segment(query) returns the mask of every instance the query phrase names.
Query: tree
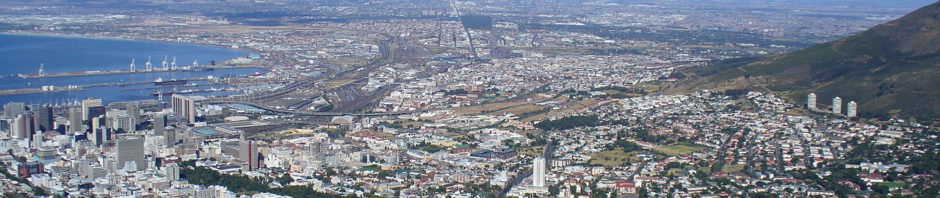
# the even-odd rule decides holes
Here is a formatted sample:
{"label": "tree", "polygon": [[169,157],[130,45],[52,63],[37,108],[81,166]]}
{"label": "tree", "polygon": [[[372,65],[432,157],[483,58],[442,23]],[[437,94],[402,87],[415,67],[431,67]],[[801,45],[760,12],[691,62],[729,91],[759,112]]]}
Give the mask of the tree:
{"label": "tree", "polygon": [[293,182],[295,180],[288,174],[284,174],[276,180],[283,185],[287,185]]}

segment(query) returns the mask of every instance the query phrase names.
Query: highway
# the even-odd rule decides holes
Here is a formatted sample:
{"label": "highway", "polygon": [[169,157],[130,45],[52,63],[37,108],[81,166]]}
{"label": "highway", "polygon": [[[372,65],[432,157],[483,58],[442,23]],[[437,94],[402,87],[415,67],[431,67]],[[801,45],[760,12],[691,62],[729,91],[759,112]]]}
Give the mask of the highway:
{"label": "highway", "polygon": [[253,102],[249,102],[238,100],[205,100],[201,103],[208,104],[240,104],[247,105],[273,112],[280,113],[296,115],[311,116],[364,116],[368,117],[373,116],[389,116],[409,114],[422,112],[426,112],[424,111],[393,112],[360,113],[331,112],[312,112],[298,111],[288,110],[269,108],[258,104]]}

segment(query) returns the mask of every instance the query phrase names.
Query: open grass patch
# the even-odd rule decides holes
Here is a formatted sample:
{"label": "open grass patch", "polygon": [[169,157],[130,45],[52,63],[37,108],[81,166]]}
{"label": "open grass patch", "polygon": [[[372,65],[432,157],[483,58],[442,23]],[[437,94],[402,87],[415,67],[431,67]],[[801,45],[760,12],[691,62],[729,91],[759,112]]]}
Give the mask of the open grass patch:
{"label": "open grass patch", "polygon": [[609,167],[616,166],[620,166],[625,165],[629,163],[639,162],[641,160],[635,156],[641,152],[625,152],[621,149],[612,150],[604,151],[592,154],[590,162],[591,165],[600,165]]}
{"label": "open grass patch", "polygon": [[678,143],[673,145],[657,147],[651,149],[657,152],[665,155],[676,156],[685,155],[700,151],[707,149],[707,147],[699,145],[688,143]]}
{"label": "open grass patch", "polygon": [[742,164],[736,164],[732,165],[724,165],[721,169],[722,172],[729,173],[736,172],[740,171],[744,169],[746,165]]}

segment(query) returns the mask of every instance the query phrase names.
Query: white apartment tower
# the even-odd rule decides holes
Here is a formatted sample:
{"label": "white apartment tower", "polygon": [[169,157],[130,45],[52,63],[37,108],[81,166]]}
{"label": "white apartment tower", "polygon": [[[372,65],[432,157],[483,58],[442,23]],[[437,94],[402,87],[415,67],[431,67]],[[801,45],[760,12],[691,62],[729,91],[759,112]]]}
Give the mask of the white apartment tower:
{"label": "white apartment tower", "polygon": [[533,169],[532,167],[533,173],[532,177],[533,183],[532,181],[532,186],[537,187],[545,187],[545,174],[546,162],[544,158],[540,157],[533,159]]}
{"label": "white apartment tower", "polygon": [[849,101],[847,105],[847,117],[856,117],[857,115],[857,103],[854,101]]}
{"label": "white apartment tower", "polygon": [[807,108],[811,110],[816,110],[816,103],[817,97],[815,93],[809,93],[807,97]]}
{"label": "white apartment tower", "polygon": [[836,97],[832,99],[832,113],[839,114],[841,114],[842,110],[842,100],[840,97]]}

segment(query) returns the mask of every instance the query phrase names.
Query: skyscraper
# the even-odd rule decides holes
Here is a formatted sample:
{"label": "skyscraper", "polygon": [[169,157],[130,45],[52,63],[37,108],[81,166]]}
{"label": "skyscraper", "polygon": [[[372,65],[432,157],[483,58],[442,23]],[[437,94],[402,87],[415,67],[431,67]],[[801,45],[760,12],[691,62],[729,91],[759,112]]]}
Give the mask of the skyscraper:
{"label": "skyscraper", "polygon": [[83,121],[84,120],[82,114],[82,109],[78,108],[71,108],[69,114],[69,132],[85,132],[85,125]]}
{"label": "skyscraper", "polygon": [[187,123],[194,123],[196,115],[195,100],[194,98],[189,97],[181,95],[173,95],[171,103],[172,108],[175,115],[182,117],[186,119]]}
{"label": "skyscraper", "polygon": [[145,170],[147,167],[147,163],[144,157],[144,138],[140,136],[122,136],[116,141],[117,157],[117,168],[120,169],[125,168],[128,162],[132,162],[136,164],[136,170]]}
{"label": "skyscraper", "polygon": [[36,130],[43,131],[49,131],[53,130],[55,126],[54,123],[54,114],[52,106],[46,105],[44,105],[38,108],[38,129]]}
{"label": "skyscraper", "polygon": [[239,159],[247,164],[247,169],[252,170],[259,168],[259,162],[257,158],[258,153],[256,144],[254,141],[246,140],[243,133],[240,138],[239,153]]}
{"label": "skyscraper", "polygon": [[165,139],[165,144],[168,147],[174,146],[177,141],[176,134],[178,133],[176,129],[177,128],[169,127],[165,127],[164,139]]}
{"label": "skyscraper", "polygon": [[817,98],[815,93],[809,93],[807,97],[807,108],[811,110],[817,110],[816,103]]}
{"label": "skyscraper", "polygon": [[[89,120],[92,118],[97,117],[97,115],[88,115],[91,114],[91,108],[98,107],[103,107],[103,104],[101,99],[87,99],[82,101],[81,105],[82,111],[82,116],[83,120]],[[105,112],[101,112],[102,115]]]}
{"label": "skyscraper", "polygon": [[153,115],[153,127],[155,135],[163,135],[166,133],[167,121],[167,117],[165,114],[161,113],[157,113]]}
{"label": "skyscraper", "polygon": [[841,114],[842,110],[841,106],[842,100],[840,97],[836,97],[832,99],[832,113],[839,114]]}
{"label": "skyscraper", "polygon": [[12,133],[14,133],[10,135],[18,139],[25,139],[30,138],[31,134],[35,131],[33,123],[33,116],[26,114],[18,114],[14,120],[13,125],[11,128]]}
{"label": "skyscraper", "polygon": [[105,115],[100,116],[92,119],[91,122],[92,135],[93,136],[89,137],[96,146],[100,146],[107,141],[112,140],[111,134],[111,130],[106,126],[105,127],[106,122]]}
{"label": "skyscraper", "polygon": [[857,115],[857,103],[854,101],[849,101],[847,105],[847,117],[856,117]]}
{"label": "skyscraper", "polygon": [[4,105],[4,114],[8,117],[14,117],[25,112],[26,108],[25,110],[26,105],[24,103],[14,102],[10,102]]}
{"label": "skyscraper", "polygon": [[533,169],[532,180],[532,186],[539,187],[545,187],[545,171],[546,164],[545,159],[541,157],[538,157],[533,160],[533,165],[532,171]]}
{"label": "skyscraper", "polygon": [[108,123],[104,120],[107,120],[107,110],[103,107],[105,106],[94,106],[86,109],[82,112],[87,113],[84,115],[90,116],[84,118],[86,122],[84,122],[89,124],[84,128],[93,130],[97,128],[98,128],[98,126],[94,126],[92,121],[96,119],[101,119],[100,126],[104,126]]}

